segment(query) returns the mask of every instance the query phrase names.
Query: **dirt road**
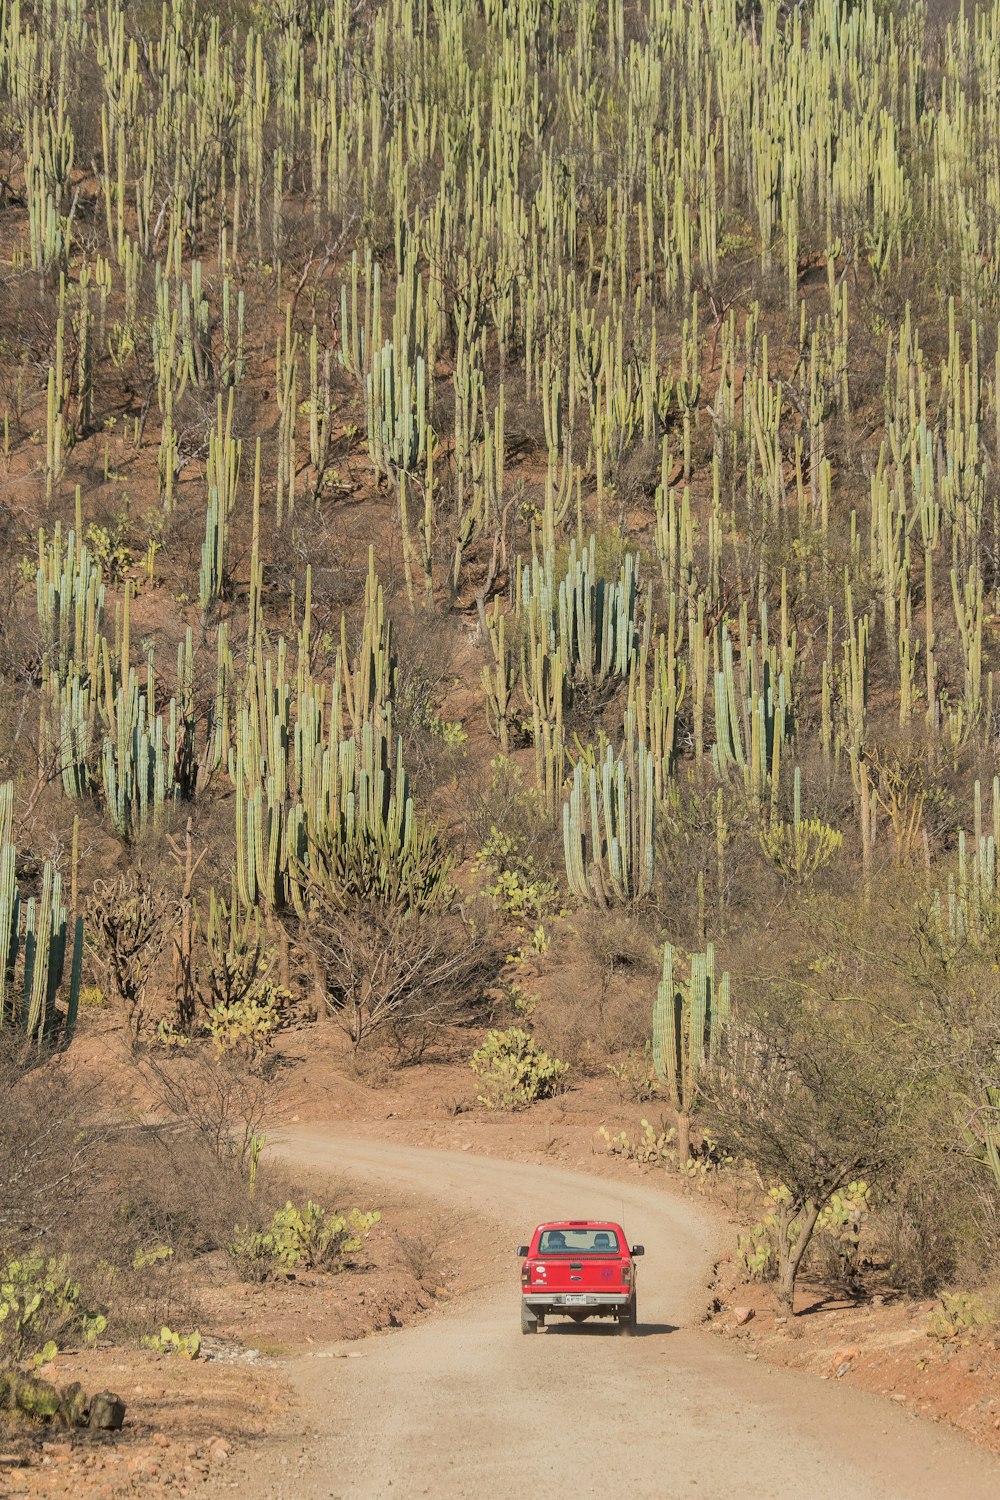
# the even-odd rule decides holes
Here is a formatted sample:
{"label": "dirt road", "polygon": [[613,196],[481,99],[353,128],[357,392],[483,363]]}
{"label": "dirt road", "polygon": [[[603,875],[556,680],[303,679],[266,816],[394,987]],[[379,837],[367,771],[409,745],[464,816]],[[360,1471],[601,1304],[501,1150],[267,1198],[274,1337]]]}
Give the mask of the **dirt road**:
{"label": "dirt road", "polygon": [[[424,1197],[430,1203],[496,1228],[481,1287],[414,1327],[297,1360],[291,1372],[301,1399],[301,1436],[226,1477],[226,1489],[256,1500],[332,1500],[336,1497],[485,1497],[626,1495],[629,1500],[727,1500],[738,1493],[759,1500],[845,1500],[994,1500],[1000,1490],[1000,1464],[955,1435],[861,1392],[774,1370],[692,1332],[714,1246],[711,1222],[698,1206],[642,1183],[625,1186],[554,1168],[348,1138],[317,1126],[285,1132],[277,1148],[304,1172]],[[640,1339],[621,1339],[609,1326],[558,1324],[530,1339],[519,1334],[516,1246],[539,1219],[562,1216],[622,1218],[628,1235],[648,1247],[639,1282]]]}

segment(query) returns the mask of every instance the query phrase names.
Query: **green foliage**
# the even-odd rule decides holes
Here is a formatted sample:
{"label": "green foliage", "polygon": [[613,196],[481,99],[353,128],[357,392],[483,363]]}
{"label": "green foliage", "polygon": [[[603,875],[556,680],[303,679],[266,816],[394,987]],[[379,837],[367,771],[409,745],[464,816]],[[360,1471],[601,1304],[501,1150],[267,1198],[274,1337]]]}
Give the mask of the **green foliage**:
{"label": "green foliage", "polygon": [[773,1215],[766,1215],[763,1220],[751,1226],[745,1234],[737,1234],[738,1252],[751,1281],[772,1282],[778,1277],[778,1255],[775,1237],[777,1226]]}
{"label": "green foliage", "polygon": [[7,1261],[0,1269],[0,1357],[7,1363],[16,1363],[30,1353],[39,1353],[49,1358],[66,1338],[78,1338],[87,1343],[94,1343],[107,1327],[104,1315],[80,1306],[80,1286],[70,1278],[68,1259],[31,1255]]}
{"label": "green foliage", "polygon": [[145,1249],[140,1248],[135,1251],[132,1260],[132,1266],[134,1270],[146,1270],[169,1261],[173,1258],[174,1252],[172,1248],[166,1245],[161,1244]]}
{"label": "green foliage", "polygon": [[505,1030],[491,1030],[482,1046],[473,1053],[469,1066],[482,1084],[482,1092],[476,1097],[491,1111],[508,1111],[523,1107],[539,1099],[548,1098],[560,1091],[569,1065],[551,1058],[520,1028],[512,1027]]}
{"label": "green foliage", "polygon": [[425,718],[424,726],[430,734],[441,740],[444,745],[450,749],[459,749],[467,742],[468,736],[464,729],[461,721],[453,721],[445,720],[434,714],[430,714]]}
{"label": "green foliage", "polygon": [[525,850],[518,836],[492,825],[488,838],[472,863],[474,874],[485,869],[492,878],[487,888],[488,894],[502,913],[516,923],[540,923],[559,908],[559,893],[555,882],[537,873],[532,854]]}
{"label": "green foliage", "polygon": [[95,559],[113,582],[120,582],[128,571],[132,560],[131,552],[127,543],[129,526],[127,514],[123,513],[116,516],[107,527],[95,523],[88,526],[86,534],[86,544]]}
{"label": "green foliage", "polygon": [[354,1208],[344,1212],[330,1212],[310,1200],[302,1210],[290,1202],[276,1212],[269,1228],[263,1232],[237,1227],[228,1252],[238,1263],[247,1279],[262,1280],[276,1272],[300,1268],[334,1273],[341,1272],[382,1216],[379,1212],[364,1212]]}
{"label": "green foliage", "polygon": [[626,1052],[607,1065],[607,1070],[614,1081],[621,1100],[638,1102],[654,1098],[660,1087],[653,1062],[651,1044],[647,1041],[641,1052]]}
{"label": "green foliage", "polygon": [[205,999],[202,1026],[218,1053],[241,1052],[257,1062],[270,1047],[275,1032],[285,1022],[292,996],[270,978],[272,970],[261,929],[249,919],[241,923],[233,907],[218,899],[212,889],[204,935],[205,957],[201,979]]}
{"label": "green foliage", "polygon": [[613,1136],[604,1125],[599,1128],[599,1133],[605,1142],[609,1153],[644,1165],[669,1163],[676,1165],[677,1155],[676,1146],[677,1130],[673,1127],[665,1127],[662,1122],[659,1129],[655,1129],[648,1119],[644,1118],[640,1121],[642,1136],[632,1139],[623,1131]]}
{"label": "green foliage", "polygon": [[[866,1181],[860,1179],[833,1193],[818,1215],[813,1233],[818,1253],[824,1248],[833,1253],[841,1279],[851,1280],[856,1272],[862,1230],[872,1208],[872,1188]],[[751,1280],[767,1282],[774,1281],[778,1275],[782,1234],[790,1246],[798,1239],[802,1226],[802,1213],[785,1220],[776,1212],[768,1212],[744,1234],[737,1235],[738,1250]],[[788,1189],[779,1185],[768,1190],[776,1209],[791,1207],[792,1200]]]}
{"label": "green foliage", "polygon": [[[260,1057],[270,1046],[273,1034],[283,1020],[278,991],[272,990],[265,996],[215,1004],[207,1010],[204,1025],[218,1052],[244,1051],[255,1057]],[[287,997],[287,992],[281,991],[280,995]]]}
{"label": "green foliage", "polygon": [[821,869],[830,863],[843,845],[843,833],[818,819],[809,819],[790,824],[777,820],[759,832],[760,847],[766,859],[777,867],[784,878],[795,884],[805,884]]}
{"label": "green foliage", "polygon": [[173,1330],[168,1325],[163,1325],[157,1334],[143,1337],[142,1345],[159,1353],[175,1354],[189,1360],[196,1360],[201,1353],[202,1341],[200,1333],[197,1329],[183,1335]]}
{"label": "green foliage", "polygon": [[974,1294],[959,1291],[951,1293],[947,1292],[941,1294],[940,1307],[932,1310],[928,1317],[928,1334],[941,1342],[956,1342],[967,1343],[978,1334],[994,1324],[995,1318],[988,1310],[982,1298]]}

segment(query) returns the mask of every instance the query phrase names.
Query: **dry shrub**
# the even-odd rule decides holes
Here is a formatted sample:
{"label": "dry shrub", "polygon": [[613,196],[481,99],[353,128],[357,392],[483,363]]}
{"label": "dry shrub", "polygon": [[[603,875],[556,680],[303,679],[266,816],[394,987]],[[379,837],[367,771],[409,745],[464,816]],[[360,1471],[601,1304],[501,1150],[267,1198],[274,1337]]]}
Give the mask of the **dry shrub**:
{"label": "dry shrub", "polygon": [[212,1157],[242,1178],[248,1177],[269,1105],[277,1061],[272,1055],[234,1051],[217,1052],[210,1045],[194,1042],[170,1055],[151,1053],[144,1062],[144,1074],[165,1116],[182,1132],[200,1141]]}
{"label": "dry shrub", "polygon": [[[195,1257],[224,1249],[237,1222],[267,1221],[287,1195],[287,1185],[262,1161],[253,1194],[239,1154],[240,1126],[256,1120],[256,1091],[237,1081],[195,1085],[189,1076],[184,1097],[193,1101],[189,1116],[164,1127],[135,1125],[96,1082],[83,1076],[62,1056],[40,1060],[34,1050],[27,1058],[5,1038],[0,1053],[0,1260],[30,1253],[67,1261],[68,1275],[81,1286],[81,1304],[107,1313],[111,1337],[139,1337],[165,1322],[195,1321],[190,1280],[182,1268]],[[234,1143],[221,1140],[226,1121]]]}
{"label": "dry shrub", "polygon": [[177,916],[176,904],[149,877],[137,870],[121,874],[110,882],[96,882],[88,909],[88,923],[94,935],[96,953],[102,968],[107,990],[116,997],[132,1046],[139,1044],[150,1018],[147,999],[151,977]]}
{"label": "dry shrub", "polygon": [[495,972],[496,954],[492,936],[455,909],[423,913],[386,909],[373,902],[341,912],[318,912],[309,932],[323,960],[328,1001],[333,1017],[356,1048],[376,1035],[391,1039],[401,1062],[419,1061],[440,1031],[462,1017]]}
{"label": "dry shrub", "polygon": [[25,1054],[18,1038],[0,1033],[0,1252],[7,1253],[24,1247],[55,1253],[78,1220],[82,1185],[100,1173],[112,1127],[99,1123],[102,1100],[95,1084],[79,1081],[63,1056],[40,1061],[35,1051]]}
{"label": "dry shrub", "polygon": [[395,1236],[395,1245],[401,1262],[418,1281],[432,1285],[440,1283],[444,1278],[443,1254],[445,1242],[453,1235],[455,1226],[453,1217],[445,1214],[436,1216],[422,1214],[416,1227],[408,1231],[398,1231]]}
{"label": "dry shrub", "polygon": [[950,1190],[936,1179],[908,1174],[879,1213],[876,1225],[876,1247],[893,1284],[912,1296],[926,1297],[953,1277],[956,1263],[955,1218],[958,1198],[963,1197],[958,1182]]}
{"label": "dry shrub", "polygon": [[534,1034],[545,1050],[570,1063],[575,1071],[594,1074],[603,1072],[617,1059],[641,1052],[650,1035],[652,1008],[660,968],[654,927],[647,914],[583,910],[576,915],[573,926],[559,928],[546,959],[538,988],[541,992],[532,1016]]}

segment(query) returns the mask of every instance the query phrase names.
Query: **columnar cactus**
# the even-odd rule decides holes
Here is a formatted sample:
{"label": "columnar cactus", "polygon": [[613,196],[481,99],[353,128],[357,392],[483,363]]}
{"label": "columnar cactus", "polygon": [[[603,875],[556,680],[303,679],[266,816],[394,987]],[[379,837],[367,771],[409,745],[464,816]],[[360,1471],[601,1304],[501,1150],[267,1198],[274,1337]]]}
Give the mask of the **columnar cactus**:
{"label": "columnar cactus", "polygon": [[366,405],[369,452],[376,469],[383,474],[420,471],[426,461],[429,429],[427,419],[427,384],[424,358],[419,353],[411,365],[408,342],[405,335],[399,347],[390,339],[374,354],[366,382]]}
{"label": "columnar cactus", "polygon": [[123,839],[130,840],[143,829],[160,823],[168,807],[178,800],[181,790],[176,777],[177,736],[178,722],[176,701],[171,699],[167,721],[151,711],[152,693],[140,690],[136,670],[131,668],[126,681],[118,684],[113,695],[113,716],[103,744],[101,771],[105,803],[116,831]]}
{"label": "columnar cactus", "polygon": [[[72,1037],[76,1020],[81,982],[84,942],[82,917],[73,922],[72,961],[68,984],[63,985],[69,938],[69,920],[62,894],[61,878],[48,860],[43,867],[40,896],[23,901],[16,881],[16,852],[12,835],[13,783],[0,784],[0,1031],[16,1030],[33,1042],[67,1045]],[[57,1004],[61,997],[64,1009]]]}
{"label": "columnar cactus", "polygon": [[596,764],[577,763],[567,802],[563,806],[564,853],[569,890],[580,900],[592,901],[602,906],[635,902],[650,894],[653,885],[655,804],[653,759],[647,748],[632,737],[618,756],[610,745]]}
{"label": "columnar cactus", "polygon": [[64,539],[58,522],[50,541],[42,530],[38,537],[37,608],[45,665],[64,682],[72,664],[76,662],[79,673],[90,677],[95,673],[105,598],[101,567],[72,528]]}
{"label": "columnar cactus", "polygon": [[729,1022],[730,984],[728,973],[724,973],[716,984],[713,947],[710,943],[704,953],[690,955],[688,980],[681,979],[675,965],[675,950],[669,942],[664,947],[662,976],[653,1010],[653,1058],[657,1076],[665,1089],[678,1118],[678,1166],[685,1171],[690,1153],[690,1126],[699,1091],[699,1078],[705,1066],[716,1055],[723,1028]]}

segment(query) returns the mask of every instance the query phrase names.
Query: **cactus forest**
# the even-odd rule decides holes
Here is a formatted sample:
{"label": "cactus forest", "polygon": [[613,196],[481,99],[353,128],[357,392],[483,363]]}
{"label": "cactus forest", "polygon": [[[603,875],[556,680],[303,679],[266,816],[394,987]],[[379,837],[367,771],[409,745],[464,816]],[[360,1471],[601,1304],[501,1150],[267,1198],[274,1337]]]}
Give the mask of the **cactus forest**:
{"label": "cactus forest", "polygon": [[0,589],[0,1032],[32,1057],[80,1053],[97,1033],[121,1041],[121,1066],[165,1071],[198,1051],[259,1061],[293,1027],[302,1048],[336,1033],[347,1065],[378,1052],[391,1071],[431,1058],[458,1060],[488,1110],[614,1078],[631,1103],[676,1125],[680,1164],[746,1160],[801,1215],[863,1175],[872,1186],[873,1256],[915,1292],[989,1277],[1000,1235],[1000,0],[276,0],[4,0],[0,7]]}

